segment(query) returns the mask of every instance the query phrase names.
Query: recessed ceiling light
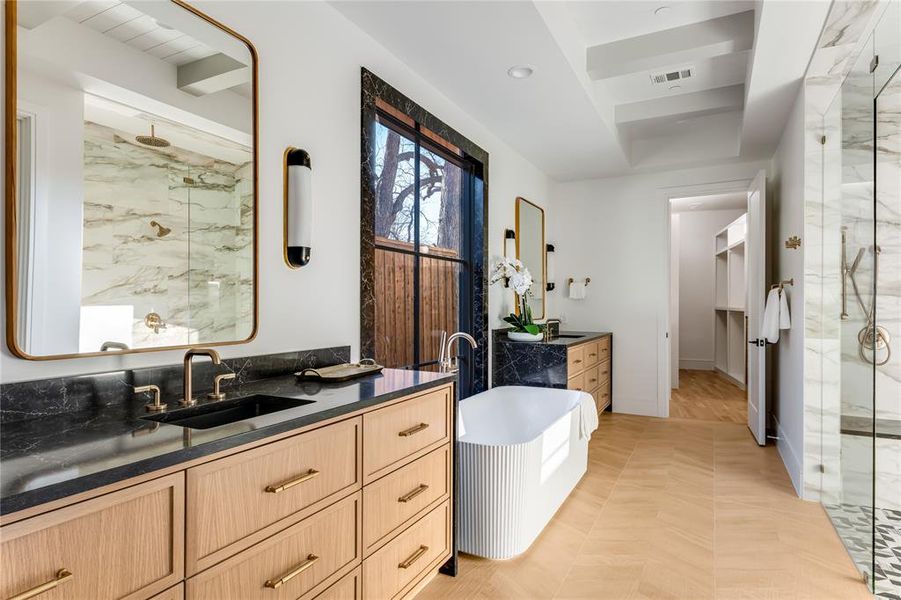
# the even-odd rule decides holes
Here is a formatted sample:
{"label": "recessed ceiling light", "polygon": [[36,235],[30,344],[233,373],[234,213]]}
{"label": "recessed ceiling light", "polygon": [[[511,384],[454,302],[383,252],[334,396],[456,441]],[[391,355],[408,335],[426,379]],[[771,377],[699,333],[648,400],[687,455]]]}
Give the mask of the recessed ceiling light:
{"label": "recessed ceiling light", "polygon": [[673,85],[669,87],[670,90],[674,90],[681,89],[681,86],[679,85]]}
{"label": "recessed ceiling light", "polygon": [[654,10],[654,14],[657,16],[664,16],[668,14],[671,10],[671,6],[667,6],[663,5],[665,6],[661,6]]}
{"label": "recessed ceiling light", "polygon": [[534,69],[532,67],[525,65],[517,65],[508,69],[507,73],[511,78],[518,79],[524,79],[530,77],[534,73]]}

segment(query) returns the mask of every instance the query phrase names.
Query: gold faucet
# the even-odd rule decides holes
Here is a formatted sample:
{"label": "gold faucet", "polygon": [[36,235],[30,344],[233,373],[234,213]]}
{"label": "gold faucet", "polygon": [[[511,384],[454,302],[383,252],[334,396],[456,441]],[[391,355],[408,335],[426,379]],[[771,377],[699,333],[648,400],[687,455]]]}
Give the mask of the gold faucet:
{"label": "gold faucet", "polygon": [[182,406],[192,406],[196,404],[196,400],[192,396],[192,360],[194,356],[199,356],[204,355],[209,357],[215,365],[221,364],[221,359],[219,353],[213,349],[201,348],[192,348],[185,353],[184,362],[183,385],[183,397],[179,404]]}

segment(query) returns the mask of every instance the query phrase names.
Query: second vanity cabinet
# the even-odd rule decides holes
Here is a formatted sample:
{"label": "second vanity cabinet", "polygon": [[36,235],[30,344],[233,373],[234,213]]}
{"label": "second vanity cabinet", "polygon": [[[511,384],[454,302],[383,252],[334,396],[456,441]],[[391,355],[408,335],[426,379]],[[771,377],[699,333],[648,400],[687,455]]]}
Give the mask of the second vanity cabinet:
{"label": "second vanity cabinet", "polygon": [[599,339],[567,348],[567,389],[586,391],[592,395],[600,412],[606,409],[611,403],[611,390],[612,386],[611,369],[611,336],[604,336]]}
{"label": "second vanity cabinet", "polygon": [[111,491],[99,490],[95,497],[5,525],[0,530],[2,554],[1,598],[23,597],[148,600],[307,599],[347,600],[404,598],[413,596],[452,554],[453,385],[446,385],[388,402],[274,441],[199,460],[153,479],[124,483]]}

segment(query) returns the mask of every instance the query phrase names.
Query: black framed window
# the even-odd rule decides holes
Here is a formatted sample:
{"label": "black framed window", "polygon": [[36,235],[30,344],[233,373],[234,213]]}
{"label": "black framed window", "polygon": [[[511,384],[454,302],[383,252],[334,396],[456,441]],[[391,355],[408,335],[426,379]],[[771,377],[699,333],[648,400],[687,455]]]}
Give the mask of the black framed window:
{"label": "black framed window", "polygon": [[434,368],[439,357],[441,333],[471,330],[470,310],[472,297],[471,274],[471,192],[474,166],[436,140],[437,136],[411,119],[379,109],[376,114],[374,150],[375,200],[374,209],[375,285],[375,359],[386,366],[427,370]]}

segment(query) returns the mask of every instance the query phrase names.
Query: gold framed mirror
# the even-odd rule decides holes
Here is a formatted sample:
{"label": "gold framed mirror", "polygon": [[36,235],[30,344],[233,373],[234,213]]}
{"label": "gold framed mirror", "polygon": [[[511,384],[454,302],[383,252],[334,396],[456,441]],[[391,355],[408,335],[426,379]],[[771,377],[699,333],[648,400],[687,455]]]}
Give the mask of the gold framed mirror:
{"label": "gold framed mirror", "polygon": [[258,317],[258,121],[257,52],[247,39],[181,0],[88,2],[78,1],[9,0],[5,2],[6,98],[5,244],[7,344],[14,355],[31,361],[245,343],[256,336]]}
{"label": "gold framed mirror", "polygon": [[546,265],[545,218],[544,210],[539,206],[521,197],[517,197],[515,211],[515,228],[516,256],[531,273],[533,280],[529,302],[534,320],[545,319],[547,270]]}

